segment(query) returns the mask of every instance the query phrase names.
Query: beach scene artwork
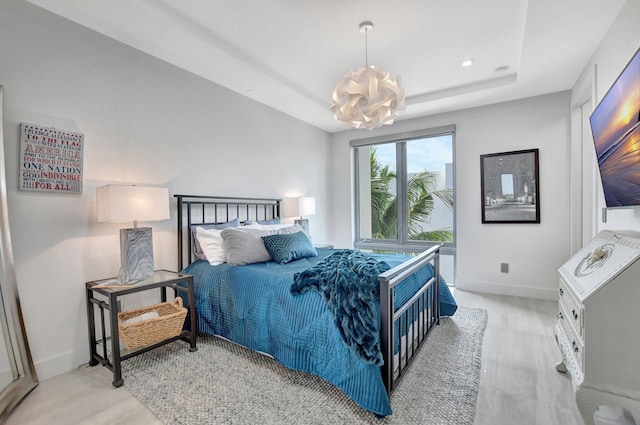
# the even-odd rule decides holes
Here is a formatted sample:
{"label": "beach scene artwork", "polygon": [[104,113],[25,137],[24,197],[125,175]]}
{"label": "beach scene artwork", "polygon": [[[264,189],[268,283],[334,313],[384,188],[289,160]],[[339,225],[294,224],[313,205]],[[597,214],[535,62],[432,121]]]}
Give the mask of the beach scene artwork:
{"label": "beach scene artwork", "polygon": [[592,114],[590,120],[606,203],[607,207],[619,207],[640,205],[640,51],[639,49]]}

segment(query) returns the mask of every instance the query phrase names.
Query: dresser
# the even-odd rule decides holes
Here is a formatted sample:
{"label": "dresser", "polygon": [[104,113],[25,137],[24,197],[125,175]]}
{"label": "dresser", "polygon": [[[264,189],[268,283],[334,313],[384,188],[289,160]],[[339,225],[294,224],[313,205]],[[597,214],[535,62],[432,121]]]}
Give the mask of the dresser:
{"label": "dresser", "polygon": [[602,231],[559,269],[559,312],[554,332],[563,360],[555,366],[558,371],[570,373],[577,405],[586,425],[592,425],[594,413],[600,405],[622,407],[640,420],[640,232]]}

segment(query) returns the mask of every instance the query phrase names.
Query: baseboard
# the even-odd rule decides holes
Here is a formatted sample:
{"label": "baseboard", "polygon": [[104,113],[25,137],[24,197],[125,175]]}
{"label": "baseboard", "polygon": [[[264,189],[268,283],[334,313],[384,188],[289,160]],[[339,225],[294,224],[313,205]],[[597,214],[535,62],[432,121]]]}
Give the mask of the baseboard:
{"label": "baseboard", "polygon": [[479,282],[475,281],[471,282],[457,279],[455,285],[457,289],[475,292],[514,296],[548,300],[558,300],[558,293],[556,288],[541,288],[522,286],[518,286],[485,282]]}
{"label": "baseboard", "polygon": [[72,351],[60,355],[43,360],[34,361],[37,376],[39,381],[42,381],[72,370],[77,368],[81,365],[88,362],[89,358],[88,348],[85,352]]}
{"label": "baseboard", "polygon": [[[42,381],[73,370],[84,364],[89,363],[89,351],[88,344],[83,345],[78,341],[78,349],[63,353],[44,359],[34,359],[34,363],[38,380]],[[152,291],[138,293],[127,295],[126,301],[122,305],[123,310],[131,310],[144,307],[159,302],[158,298],[156,294],[151,294]],[[107,334],[109,330],[107,322]]]}

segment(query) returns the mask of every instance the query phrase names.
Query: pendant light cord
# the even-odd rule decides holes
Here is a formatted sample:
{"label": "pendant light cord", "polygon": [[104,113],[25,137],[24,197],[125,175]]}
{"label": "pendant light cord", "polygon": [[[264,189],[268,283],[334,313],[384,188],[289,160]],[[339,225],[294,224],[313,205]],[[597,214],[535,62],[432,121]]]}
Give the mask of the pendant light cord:
{"label": "pendant light cord", "polygon": [[368,29],[365,29],[365,68],[368,68]]}
{"label": "pendant light cord", "polygon": [[365,68],[368,68],[368,32],[373,29],[373,23],[369,21],[364,21],[366,22],[361,22],[359,27],[360,31],[360,32],[364,32],[365,36]]}

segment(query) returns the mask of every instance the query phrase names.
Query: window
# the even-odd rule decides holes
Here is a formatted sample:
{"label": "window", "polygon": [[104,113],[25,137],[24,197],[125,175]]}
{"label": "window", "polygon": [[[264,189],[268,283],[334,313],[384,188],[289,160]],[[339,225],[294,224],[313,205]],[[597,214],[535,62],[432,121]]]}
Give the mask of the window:
{"label": "window", "polygon": [[453,260],[455,253],[454,152],[455,125],[435,129],[390,136],[352,141],[351,145],[354,149],[356,180],[355,200],[356,210],[356,248],[381,251],[419,252],[436,243],[443,243],[443,254],[452,256],[451,274],[449,278],[453,284]]}

